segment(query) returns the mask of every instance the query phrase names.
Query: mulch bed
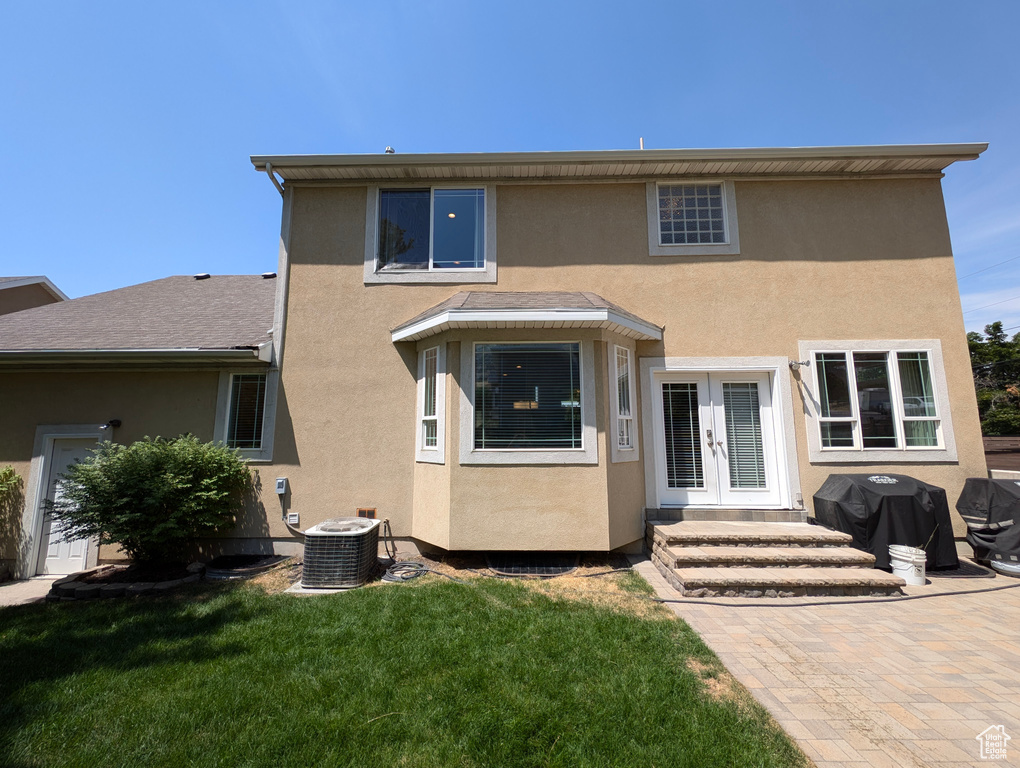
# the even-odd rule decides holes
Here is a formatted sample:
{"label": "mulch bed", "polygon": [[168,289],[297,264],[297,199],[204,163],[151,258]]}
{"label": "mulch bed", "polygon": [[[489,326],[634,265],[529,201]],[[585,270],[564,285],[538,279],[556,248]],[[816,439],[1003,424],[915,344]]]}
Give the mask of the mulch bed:
{"label": "mulch bed", "polygon": [[76,582],[91,584],[101,584],[151,582],[155,583],[183,579],[190,575],[187,569],[187,563],[168,563],[135,564],[130,566],[111,566],[80,575],[76,578]]}

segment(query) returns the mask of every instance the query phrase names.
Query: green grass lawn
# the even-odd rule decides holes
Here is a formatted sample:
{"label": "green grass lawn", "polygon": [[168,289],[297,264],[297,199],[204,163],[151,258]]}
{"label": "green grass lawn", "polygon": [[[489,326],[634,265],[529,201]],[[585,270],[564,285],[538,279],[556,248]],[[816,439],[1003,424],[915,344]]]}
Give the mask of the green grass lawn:
{"label": "green grass lawn", "polygon": [[623,580],[623,587],[602,604],[529,583],[479,579],[464,585],[430,576],[409,584],[367,588],[327,597],[303,598],[267,593],[251,585],[205,585],[171,597],[0,608],[0,766],[409,766],[658,766],[787,766],[804,764],[804,757],[745,691],[733,685],[710,651],[688,627],[638,594],[643,582],[630,574],[593,581]]}

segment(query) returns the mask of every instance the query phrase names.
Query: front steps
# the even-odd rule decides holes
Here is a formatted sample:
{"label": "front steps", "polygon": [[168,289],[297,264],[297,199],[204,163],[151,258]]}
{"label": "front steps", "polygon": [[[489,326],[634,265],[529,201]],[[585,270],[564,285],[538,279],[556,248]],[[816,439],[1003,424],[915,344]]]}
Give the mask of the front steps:
{"label": "front steps", "polygon": [[874,568],[874,556],[851,547],[852,536],[822,527],[800,523],[713,521],[650,521],[646,528],[646,540],[654,563],[670,584],[687,597],[718,597],[867,596],[898,594],[905,582],[900,578]]}

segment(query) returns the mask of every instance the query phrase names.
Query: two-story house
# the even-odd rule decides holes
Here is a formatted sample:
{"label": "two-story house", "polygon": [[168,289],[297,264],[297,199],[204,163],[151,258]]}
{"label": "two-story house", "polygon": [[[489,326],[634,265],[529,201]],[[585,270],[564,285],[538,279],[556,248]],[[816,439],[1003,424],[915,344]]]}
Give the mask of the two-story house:
{"label": "two-story house", "polygon": [[301,545],[286,519],[296,513],[298,529],[366,508],[387,519],[406,549],[592,551],[640,548],[645,518],[801,521],[811,512],[811,496],[831,473],[902,473],[944,487],[954,501],[967,477],[987,475],[941,185],[947,166],[978,157],[985,144],[954,145],[402,155],[257,156],[251,159],[283,195],[278,276],[175,278],[14,313],[0,323],[0,392],[7,407],[0,410],[0,466],[10,463],[25,478],[21,510],[9,510],[1,556],[21,575],[36,573],[67,547],[48,535],[41,504],[69,456],[90,441],[191,433],[238,447],[259,471],[261,495],[227,539],[203,543],[204,551],[297,551]]}
{"label": "two-story house", "polygon": [[[942,486],[954,500],[966,477],[986,474],[940,179],[950,163],[977,158],[986,144],[957,145],[406,155],[253,156],[282,193],[280,370],[272,473],[290,480],[284,509],[299,513],[302,527],[366,507],[391,520],[394,533],[422,545],[452,550],[608,550],[639,547],[646,510],[682,510],[711,519],[804,520],[813,494],[831,472],[899,472]],[[279,520],[271,520],[273,536],[285,535]]]}

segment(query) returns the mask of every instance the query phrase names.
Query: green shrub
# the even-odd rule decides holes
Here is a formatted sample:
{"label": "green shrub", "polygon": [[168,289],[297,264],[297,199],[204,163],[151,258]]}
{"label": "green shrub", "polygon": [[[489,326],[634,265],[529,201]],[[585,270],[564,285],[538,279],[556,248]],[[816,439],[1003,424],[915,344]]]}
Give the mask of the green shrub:
{"label": "green shrub", "polygon": [[4,499],[9,494],[13,493],[20,487],[21,481],[20,475],[14,470],[13,466],[8,465],[0,468],[0,499]]}
{"label": "green shrub", "polygon": [[101,543],[118,543],[133,560],[145,562],[168,560],[181,556],[189,540],[197,536],[218,532],[233,526],[251,482],[250,472],[237,453],[221,443],[202,443],[194,436],[183,436],[175,439],[147,438],[127,446],[105,442],[88,458],[69,467],[62,475],[62,492],[58,500],[46,502],[52,513],[71,537],[98,537]]}

